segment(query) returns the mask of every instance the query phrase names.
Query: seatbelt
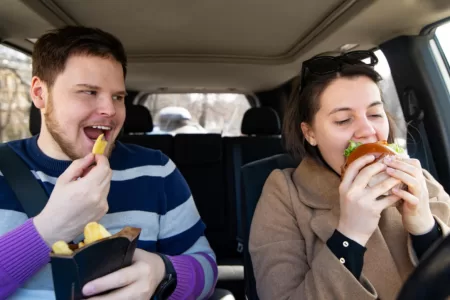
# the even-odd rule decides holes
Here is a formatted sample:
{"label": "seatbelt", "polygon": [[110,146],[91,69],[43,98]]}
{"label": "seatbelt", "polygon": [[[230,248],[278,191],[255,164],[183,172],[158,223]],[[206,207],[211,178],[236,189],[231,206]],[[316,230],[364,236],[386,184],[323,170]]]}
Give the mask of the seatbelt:
{"label": "seatbelt", "polygon": [[0,169],[6,181],[13,191],[28,217],[31,218],[40,213],[47,203],[48,199],[48,196],[33,174],[23,160],[6,144],[0,144]]}
{"label": "seatbelt", "polygon": [[237,144],[233,144],[233,165],[234,163],[233,169],[234,175],[235,197],[236,205],[235,210],[236,208],[237,232],[237,252],[242,254],[243,250],[243,244],[244,240],[243,235],[242,221],[241,208],[242,203],[241,196],[241,176],[242,158],[241,147]]}

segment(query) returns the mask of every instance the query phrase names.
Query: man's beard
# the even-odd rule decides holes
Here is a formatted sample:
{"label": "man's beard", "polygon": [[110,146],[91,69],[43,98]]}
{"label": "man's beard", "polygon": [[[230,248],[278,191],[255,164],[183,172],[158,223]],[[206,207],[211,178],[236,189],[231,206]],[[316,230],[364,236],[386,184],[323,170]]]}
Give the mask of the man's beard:
{"label": "man's beard", "polygon": [[[44,118],[47,129],[50,134],[60,148],[62,152],[66,155],[72,160],[83,158],[88,153],[84,154],[77,153],[76,149],[76,145],[73,145],[67,138],[64,133],[64,126],[61,125],[55,117],[52,94],[49,94],[47,104],[47,108],[44,114],[45,118]],[[110,144],[110,141],[108,141],[108,145],[106,149],[104,154],[106,157],[110,157],[112,150],[114,146]]]}

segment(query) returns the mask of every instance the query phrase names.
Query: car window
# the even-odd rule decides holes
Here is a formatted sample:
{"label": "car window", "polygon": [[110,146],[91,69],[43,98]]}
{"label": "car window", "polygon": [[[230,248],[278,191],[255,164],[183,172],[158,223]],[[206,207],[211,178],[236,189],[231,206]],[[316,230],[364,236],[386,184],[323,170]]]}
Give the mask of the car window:
{"label": "car window", "polygon": [[435,56],[438,69],[439,69],[442,75],[442,78],[447,89],[448,94],[450,95],[450,22],[448,22],[436,28],[435,35],[434,39],[430,40],[430,46]]}
{"label": "car window", "polygon": [[439,26],[436,30],[436,35],[445,58],[448,64],[446,65],[450,65],[450,22],[449,22]]}
{"label": "car window", "polygon": [[396,142],[401,146],[406,149],[406,139],[407,131],[406,124],[403,112],[401,106],[399,97],[394,83],[389,65],[387,60],[385,56],[381,50],[377,50],[375,53],[379,61],[377,65],[375,66],[375,70],[381,75],[383,79],[380,85],[382,92],[383,98],[385,103],[386,109],[394,119],[396,127],[397,138]]}
{"label": "car window", "polygon": [[0,89],[1,93],[0,98],[0,142],[5,142],[13,140],[26,138],[31,136],[29,129],[29,112],[31,104],[31,98],[29,94],[29,90],[31,79],[31,57],[4,45],[0,45]]}
{"label": "car window", "polygon": [[169,93],[167,94],[149,94],[139,98],[139,104],[146,106],[151,113],[154,125],[154,130],[149,134],[157,134],[198,133],[219,133],[225,136],[237,136],[241,135],[241,125],[244,114],[251,107],[245,95],[241,94],[209,93]]}

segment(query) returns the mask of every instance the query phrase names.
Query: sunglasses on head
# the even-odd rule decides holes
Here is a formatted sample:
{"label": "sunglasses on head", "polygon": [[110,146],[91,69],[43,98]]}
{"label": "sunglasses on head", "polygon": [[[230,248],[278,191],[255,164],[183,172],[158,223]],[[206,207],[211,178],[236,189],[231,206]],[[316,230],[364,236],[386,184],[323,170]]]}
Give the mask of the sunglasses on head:
{"label": "sunglasses on head", "polygon": [[346,65],[367,65],[373,67],[378,63],[378,59],[375,54],[371,51],[362,50],[360,51],[355,51],[349,52],[339,56],[320,56],[314,57],[304,62],[302,66],[301,79],[301,84],[300,88],[304,87],[307,80],[310,75],[314,75],[318,76],[332,74],[341,71],[342,67]]}

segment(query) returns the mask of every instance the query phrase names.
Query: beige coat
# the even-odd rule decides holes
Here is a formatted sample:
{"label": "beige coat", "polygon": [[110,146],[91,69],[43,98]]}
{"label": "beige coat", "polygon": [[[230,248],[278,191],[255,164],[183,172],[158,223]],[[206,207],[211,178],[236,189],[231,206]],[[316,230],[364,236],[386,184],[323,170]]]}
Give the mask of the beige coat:
{"label": "beige coat", "polygon": [[[417,257],[412,249],[409,237],[402,224],[401,216],[395,206],[384,210],[377,229],[367,243],[362,274],[359,282],[326,246],[326,242],[337,226],[339,218],[339,198],[338,187],[341,179],[333,172],[309,158],[305,158],[297,169],[275,170],[268,178],[256,209],[251,229],[249,248],[252,260],[260,299],[309,299],[313,300],[332,299],[395,299],[402,285],[417,263]],[[428,172],[424,171],[428,185],[431,210],[445,234],[449,234],[450,199],[440,184],[435,181]]]}

